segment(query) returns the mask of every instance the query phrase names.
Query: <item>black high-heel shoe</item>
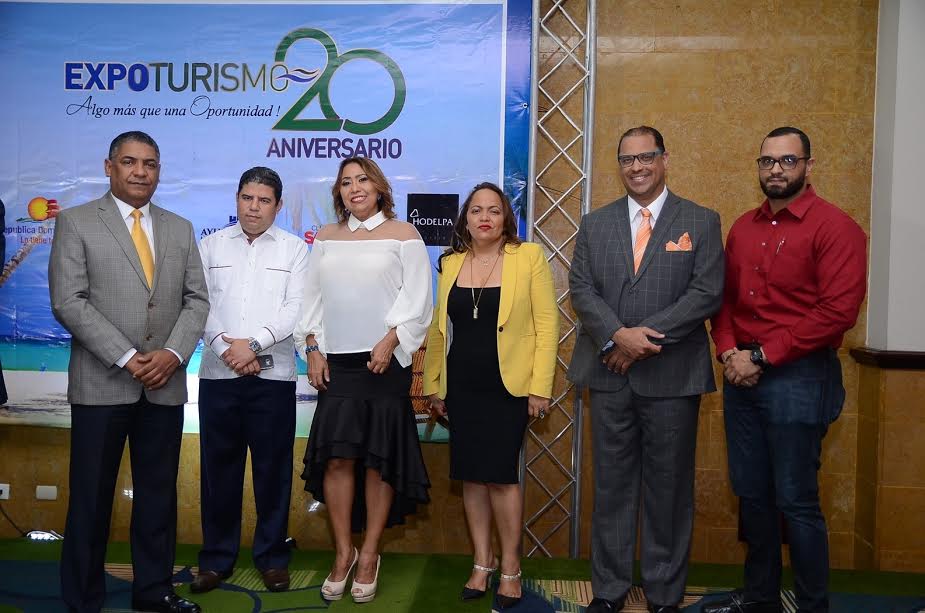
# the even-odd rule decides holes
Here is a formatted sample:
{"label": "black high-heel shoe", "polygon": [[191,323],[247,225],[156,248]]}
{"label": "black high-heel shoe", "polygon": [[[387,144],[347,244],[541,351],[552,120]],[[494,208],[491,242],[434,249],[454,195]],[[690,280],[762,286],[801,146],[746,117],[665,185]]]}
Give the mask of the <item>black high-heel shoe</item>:
{"label": "black high-heel shoe", "polygon": [[498,562],[496,559],[494,568],[487,567],[477,564],[473,564],[473,569],[476,570],[487,573],[486,584],[486,590],[481,590],[464,586],[459,598],[464,601],[473,600],[484,597],[491,583],[491,578],[494,572],[498,570],[497,566]]}
{"label": "black high-heel shoe", "polygon": [[[499,611],[515,607],[521,601],[522,597],[516,597],[499,594],[496,590],[494,606]],[[501,581],[518,581],[521,577],[522,573],[519,569],[516,574],[510,575],[503,573],[500,574]]]}

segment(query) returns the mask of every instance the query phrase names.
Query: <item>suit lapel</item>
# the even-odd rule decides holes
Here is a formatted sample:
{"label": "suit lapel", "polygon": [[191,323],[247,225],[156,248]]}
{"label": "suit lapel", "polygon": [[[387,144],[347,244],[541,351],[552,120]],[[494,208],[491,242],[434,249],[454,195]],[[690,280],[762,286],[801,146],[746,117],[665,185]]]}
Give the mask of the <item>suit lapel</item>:
{"label": "suit lapel", "polygon": [[147,287],[147,283],[141,263],[130,234],[117,206],[111,196],[109,194],[100,200],[99,213],[101,220],[112,234],[115,241],[120,245],[132,267],[138,275],[141,282]]}
{"label": "suit lapel", "polygon": [[633,271],[633,240],[628,208],[628,199],[624,196],[615,203],[614,210],[614,225],[616,229],[617,236],[621,245],[628,271]]}
{"label": "suit lapel", "polygon": [[465,258],[464,254],[457,254],[455,253],[444,258],[442,264],[442,271],[443,281],[439,286],[440,295],[438,298],[440,309],[437,315],[439,328],[446,337],[447,325],[447,302],[449,292],[457,278]]}
{"label": "suit lapel", "polygon": [[498,326],[502,325],[507,321],[512,309],[516,287],[518,267],[518,250],[516,247],[510,248],[506,244],[504,251],[500,301],[498,319]]}
{"label": "suit lapel", "polygon": [[152,289],[156,287],[167,253],[167,246],[169,242],[168,229],[165,211],[156,206],[152,203],[149,207],[151,214],[154,237],[155,259],[155,271]]}
{"label": "suit lapel", "polygon": [[644,252],[640,267],[633,280],[633,284],[637,283],[646,270],[649,264],[659,249],[664,249],[666,238],[669,234],[671,225],[678,214],[680,209],[679,204],[680,200],[676,195],[669,191],[668,196],[659,215],[649,241]]}

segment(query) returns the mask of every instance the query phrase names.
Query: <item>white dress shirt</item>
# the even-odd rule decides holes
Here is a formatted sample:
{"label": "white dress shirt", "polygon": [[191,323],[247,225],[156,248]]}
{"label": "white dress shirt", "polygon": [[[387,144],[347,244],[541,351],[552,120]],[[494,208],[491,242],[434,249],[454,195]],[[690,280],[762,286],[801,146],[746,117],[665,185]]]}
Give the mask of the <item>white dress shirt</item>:
{"label": "white dress shirt", "polygon": [[[643,216],[641,213],[643,207],[636,202],[631,196],[628,196],[628,210],[631,227],[631,235],[634,249],[637,232],[642,222]],[[649,221],[653,231],[663,206],[667,199],[668,193],[667,186],[660,195],[651,203],[647,207],[651,214]]]}
{"label": "white dress shirt", "polygon": [[263,348],[259,355],[273,355],[274,367],[260,372],[260,378],[285,381],[296,381],[295,356],[292,333],[302,309],[309,253],[304,241],[274,225],[250,243],[239,223],[207,236],[199,244],[211,305],[203,336],[207,349],[203,350],[199,376],[205,379],[229,379],[239,376],[221,360],[221,355],[231,346],[221,338],[223,334],[231,338],[255,338]]}
{"label": "white dress shirt", "polygon": [[[315,240],[310,257],[304,313],[294,332],[296,348],[305,358],[305,336],[314,334],[322,354],[356,353],[369,351],[394,327],[400,343],[393,354],[402,367],[410,366],[413,353],[422,346],[431,320],[433,308],[431,265],[423,240],[372,239],[368,240]],[[386,220],[381,211],[362,223],[351,216],[347,223],[349,230],[356,231],[360,226],[372,231]]]}

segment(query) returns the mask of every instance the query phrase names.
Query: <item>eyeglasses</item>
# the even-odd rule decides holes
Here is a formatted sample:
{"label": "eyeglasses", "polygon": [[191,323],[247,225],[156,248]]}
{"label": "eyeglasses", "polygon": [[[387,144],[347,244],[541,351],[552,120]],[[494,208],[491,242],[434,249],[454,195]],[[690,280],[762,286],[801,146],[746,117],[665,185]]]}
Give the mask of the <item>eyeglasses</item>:
{"label": "eyeglasses", "polygon": [[786,155],[779,158],[775,158],[768,156],[763,156],[756,159],[759,170],[772,170],[775,164],[779,164],[782,170],[791,170],[795,168],[799,161],[811,159],[808,157],[800,157],[792,155]]}
{"label": "eyeglasses", "polygon": [[632,166],[635,160],[639,160],[640,164],[645,165],[651,165],[657,157],[663,154],[662,149],[633,155],[618,155],[617,159],[621,167],[627,168]]}

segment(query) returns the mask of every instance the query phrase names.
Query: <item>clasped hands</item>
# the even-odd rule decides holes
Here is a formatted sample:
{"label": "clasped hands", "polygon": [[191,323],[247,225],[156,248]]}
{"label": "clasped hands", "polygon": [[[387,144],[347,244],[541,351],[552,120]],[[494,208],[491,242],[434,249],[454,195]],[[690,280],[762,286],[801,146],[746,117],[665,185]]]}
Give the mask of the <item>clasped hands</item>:
{"label": "clasped hands", "polygon": [[125,369],[148,390],[155,390],[164,386],[180,364],[180,361],[174,353],[166,349],[159,349],[146,353],[136,352],[125,365]]}
{"label": "clasped hands", "polygon": [[758,381],[763,372],[762,368],[751,361],[750,352],[746,351],[740,351],[734,348],[725,352],[722,357],[722,361],[724,366],[724,377],[730,383],[737,386],[750,387],[754,386]]}
{"label": "clasped hands", "polygon": [[652,342],[649,338],[660,339],[664,338],[664,334],[645,326],[637,327],[622,327],[612,337],[616,347],[603,356],[602,362],[609,371],[625,375],[631,365],[637,361],[645,359],[660,352],[662,347]]}
{"label": "clasped hands", "polygon": [[222,353],[221,358],[227,367],[231,369],[239,376],[254,375],[260,373],[260,368],[257,356],[254,351],[250,349],[249,343],[249,339],[233,338],[223,334],[222,339],[231,346]]}

